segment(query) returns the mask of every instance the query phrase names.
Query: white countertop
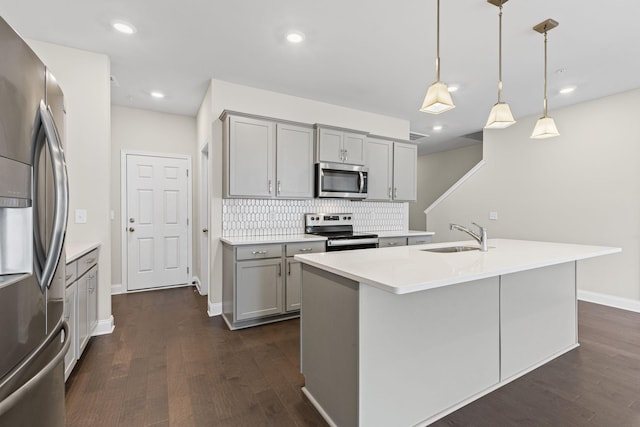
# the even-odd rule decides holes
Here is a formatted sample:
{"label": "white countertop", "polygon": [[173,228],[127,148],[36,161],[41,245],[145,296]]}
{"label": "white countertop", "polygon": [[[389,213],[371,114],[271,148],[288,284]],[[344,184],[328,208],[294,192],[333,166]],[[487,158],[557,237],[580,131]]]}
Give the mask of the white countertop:
{"label": "white countertop", "polygon": [[277,235],[259,236],[237,237],[224,237],[220,238],[221,242],[231,245],[245,245],[278,243],[297,242],[325,241],[327,237],[307,234],[295,234],[291,235]]}
{"label": "white countertop", "polygon": [[65,245],[66,259],[67,264],[72,262],[94,249],[98,248],[101,244],[101,242],[89,242],[85,243],[73,243]]}
{"label": "white countertop", "polygon": [[379,238],[391,237],[403,237],[426,236],[432,236],[436,233],[428,231],[423,231],[409,230],[404,232],[400,231],[385,231],[371,232],[377,234]]}
{"label": "white countertop", "polygon": [[478,246],[475,241],[452,242],[399,247],[298,255],[294,256],[299,261],[359,282],[370,285],[395,294],[404,294],[537,268],[620,252],[621,248],[502,239],[489,239],[488,244],[490,248],[488,252],[472,251],[453,253],[441,253],[425,252],[420,249],[450,246]]}

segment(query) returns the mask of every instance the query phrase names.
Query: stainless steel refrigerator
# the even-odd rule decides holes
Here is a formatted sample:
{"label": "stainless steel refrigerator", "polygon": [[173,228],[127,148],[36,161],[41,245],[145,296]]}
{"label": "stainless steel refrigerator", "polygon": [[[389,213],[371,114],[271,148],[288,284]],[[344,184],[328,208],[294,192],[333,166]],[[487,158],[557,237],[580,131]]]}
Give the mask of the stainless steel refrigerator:
{"label": "stainless steel refrigerator", "polygon": [[62,91],[51,74],[37,56],[6,22],[0,17],[0,426],[64,426],[65,421],[63,363],[64,355],[69,346],[68,330],[63,318],[65,253],[64,246],[68,212],[68,185],[63,149],[64,104]]}

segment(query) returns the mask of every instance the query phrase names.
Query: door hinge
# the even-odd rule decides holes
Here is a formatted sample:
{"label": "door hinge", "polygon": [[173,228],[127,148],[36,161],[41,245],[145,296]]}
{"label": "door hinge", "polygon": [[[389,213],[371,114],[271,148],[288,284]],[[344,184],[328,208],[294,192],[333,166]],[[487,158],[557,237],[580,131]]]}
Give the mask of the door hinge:
{"label": "door hinge", "polygon": [[189,220],[187,217],[186,223],[187,221],[187,225],[189,225]]}
{"label": "door hinge", "polygon": [[187,168],[186,173],[187,178],[189,175],[189,171]]}
{"label": "door hinge", "polygon": [[191,268],[187,267],[187,274],[189,274],[190,269]]}

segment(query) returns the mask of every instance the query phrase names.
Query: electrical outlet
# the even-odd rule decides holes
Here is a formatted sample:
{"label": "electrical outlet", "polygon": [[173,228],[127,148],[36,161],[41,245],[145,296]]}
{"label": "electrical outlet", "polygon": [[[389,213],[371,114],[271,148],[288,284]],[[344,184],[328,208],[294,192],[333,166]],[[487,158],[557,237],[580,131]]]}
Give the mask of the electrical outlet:
{"label": "electrical outlet", "polygon": [[85,209],[76,209],[75,212],[75,223],[78,224],[82,224],[87,223],[87,210]]}
{"label": "electrical outlet", "polygon": [[498,220],[498,212],[496,211],[490,211],[489,214],[489,220],[493,220],[494,221]]}

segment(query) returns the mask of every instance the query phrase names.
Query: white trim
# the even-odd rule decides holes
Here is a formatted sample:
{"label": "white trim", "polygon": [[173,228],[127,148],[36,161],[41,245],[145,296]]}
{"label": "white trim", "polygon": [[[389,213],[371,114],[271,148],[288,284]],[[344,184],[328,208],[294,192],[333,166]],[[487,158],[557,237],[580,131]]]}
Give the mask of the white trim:
{"label": "white trim", "polygon": [[112,284],[111,287],[111,295],[116,295],[126,293],[126,292],[122,284]]}
{"label": "white trim", "polygon": [[120,180],[121,186],[121,202],[120,206],[121,216],[121,285],[123,292],[129,292],[127,279],[128,263],[127,252],[128,252],[126,224],[127,224],[126,211],[127,200],[126,195],[127,178],[126,173],[127,169],[126,164],[126,160],[128,155],[182,159],[188,162],[187,168],[188,174],[187,205],[188,209],[187,252],[187,264],[190,274],[194,274],[193,267],[193,220],[192,203],[193,199],[192,192],[193,171],[191,155],[171,154],[164,153],[146,152],[134,150],[129,150],[121,149],[121,156]]}
{"label": "white trim", "polygon": [[577,294],[579,300],[599,304],[616,308],[640,313],[640,300],[636,300],[614,296],[594,292],[581,290],[578,290]]}
{"label": "white trim", "polygon": [[222,303],[213,303],[210,301],[208,301],[208,309],[207,314],[211,317],[217,316],[222,314]]}
{"label": "white trim", "polygon": [[337,427],[337,425],[325,411],[322,407],[304,385],[302,388],[303,395],[304,394],[310,402],[318,411],[323,418],[329,425],[331,427]]}
{"label": "white trim", "polygon": [[207,291],[206,289],[202,289],[202,285],[198,276],[193,276],[192,281],[192,283],[196,288],[198,292],[201,296],[205,296],[207,295]]}
{"label": "white trim", "polygon": [[[200,271],[196,272],[204,277],[206,285],[204,289],[201,283],[197,284],[200,295],[208,295],[209,288],[209,284],[211,280],[211,262],[210,258],[211,248],[211,241],[209,237],[211,233],[211,221],[210,217],[211,205],[211,191],[210,176],[211,172],[210,161],[210,145],[208,141],[201,147],[198,157],[199,165],[199,196],[198,200],[199,228],[197,242],[194,243],[198,249]],[[203,236],[202,229],[206,227],[209,231],[206,235],[206,240],[203,245]],[[206,266],[202,261],[206,258]],[[206,186],[206,191],[202,188]]]}
{"label": "white trim", "polygon": [[427,214],[443,201],[456,190],[468,179],[484,166],[485,162],[484,160],[479,160],[481,161],[477,164],[464,175],[455,183],[444,193],[429,206],[424,210],[425,215]]}
{"label": "white trim", "polygon": [[110,334],[113,332],[115,327],[113,314],[108,319],[104,320],[99,320],[92,333],[92,336],[96,336]]}

